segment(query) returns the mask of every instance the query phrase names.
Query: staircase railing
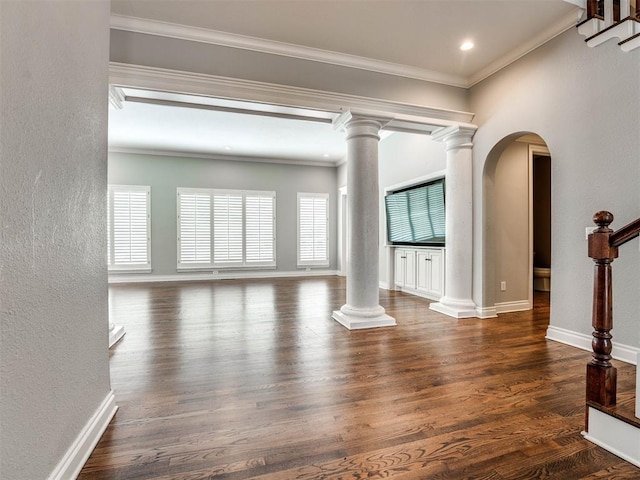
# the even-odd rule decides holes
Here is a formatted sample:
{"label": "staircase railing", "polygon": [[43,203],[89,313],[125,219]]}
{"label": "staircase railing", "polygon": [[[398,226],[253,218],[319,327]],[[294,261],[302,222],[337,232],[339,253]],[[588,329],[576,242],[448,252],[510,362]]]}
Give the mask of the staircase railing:
{"label": "staircase railing", "polygon": [[586,18],[577,25],[579,34],[585,36],[586,44],[590,47],[595,47],[615,38],[623,52],[628,52],[640,48],[640,0],[587,0],[586,7]]}
{"label": "staircase railing", "polygon": [[613,327],[612,290],[612,275],[611,264],[618,255],[618,247],[639,236],[640,232],[640,218],[614,232],[609,226],[613,221],[614,217],[610,212],[600,211],[593,216],[594,223],[598,226],[589,236],[588,245],[588,255],[595,261],[593,296],[592,325],[594,329],[592,343],[593,354],[591,362],[587,365],[586,394],[587,402],[594,402],[605,407],[616,405],[616,393],[617,383],[616,370],[611,363],[612,337],[610,332]]}
{"label": "staircase railing", "polygon": [[636,0],[587,0],[586,20],[595,19],[603,20],[606,26],[608,26],[621,21],[628,17],[636,17],[640,18],[640,1]]}

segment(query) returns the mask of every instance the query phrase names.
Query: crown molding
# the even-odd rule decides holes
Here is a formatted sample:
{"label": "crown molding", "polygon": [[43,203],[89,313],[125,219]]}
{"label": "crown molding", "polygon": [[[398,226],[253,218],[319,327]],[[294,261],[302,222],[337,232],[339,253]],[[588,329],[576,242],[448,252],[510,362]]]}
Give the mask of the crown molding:
{"label": "crown molding", "polygon": [[202,152],[192,152],[177,150],[167,150],[147,148],[136,148],[111,146],[107,149],[109,153],[128,154],[170,157],[203,159],[225,161],[239,161],[257,163],[264,163],[293,165],[332,168],[336,167],[341,163],[343,159],[335,161],[319,161],[300,159],[287,159],[259,156],[246,156],[210,153]]}
{"label": "crown molding", "polygon": [[160,68],[110,62],[109,69],[109,85],[205,96],[320,110],[339,114],[347,110],[356,110],[372,114],[392,115],[398,121],[419,123],[437,128],[454,124],[471,122],[475,114],[468,112],[423,106],[373,98],[254,81]]}
{"label": "crown molding", "polygon": [[125,96],[121,88],[109,85],[109,103],[110,107],[118,110],[123,108],[123,103],[125,100]]}
{"label": "crown molding", "polygon": [[301,59],[407,78],[465,88],[469,85],[464,76],[446,74],[421,68],[404,65],[358,56],[247,36],[225,32],[135,17],[111,14],[111,28],[113,29],[203,43]]}
{"label": "crown molding", "polygon": [[540,32],[540,33],[519,47],[511,51],[504,56],[498,59],[469,77],[468,81],[466,86],[469,88],[473,86],[511,64],[571,28],[575,27],[584,12],[580,9],[577,14],[574,10],[559,20]]}

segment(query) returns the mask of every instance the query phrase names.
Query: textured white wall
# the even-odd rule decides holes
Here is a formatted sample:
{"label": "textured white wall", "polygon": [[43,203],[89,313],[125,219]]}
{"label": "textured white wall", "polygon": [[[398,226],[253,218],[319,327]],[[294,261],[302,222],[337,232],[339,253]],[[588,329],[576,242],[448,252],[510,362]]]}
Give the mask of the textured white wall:
{"label": "textured white wall", "polygon": [[[474,138],[474,254],[474,300],[481,305],[488,286],[483,286],[484,274],[482,256],[484,252],[489,260],[496,252],[483,241],[481,233],[485,222],[500,220],[482,218],[482,175],[487,154],[502,139],[515,132],[533,132],[539,134],[548,145],[552,158],[552,260],[551,325],[589,335],[591,331],[592,262],[587,256],[585,227],[592,225],[592,214],[604,208],[617,216],[613,227],[618,228],[640,216],[640,138],[637,134],[640,117],[640,50],[624,54],[614,41],[593,49],[588,47],[575,30],[571,29],[473,88],[469,97],[479,129]],[[629,345],[637,346],[640,340],[637,326],[640,294],[640,257],[637,240],[621,249],[621,258],[614,263],[614,337]]]}
{"label": "textured white wall", "polygon": [[106,269],[105,261],[106,235],[105,207],[106,197],[107,88],[109,2],[42,1],[4,2],[0,2],[0,107],[2,126],[0,137],[0,311],[2,316],[0,335],[0,477],[9,480],[46,479],[109,392]]}

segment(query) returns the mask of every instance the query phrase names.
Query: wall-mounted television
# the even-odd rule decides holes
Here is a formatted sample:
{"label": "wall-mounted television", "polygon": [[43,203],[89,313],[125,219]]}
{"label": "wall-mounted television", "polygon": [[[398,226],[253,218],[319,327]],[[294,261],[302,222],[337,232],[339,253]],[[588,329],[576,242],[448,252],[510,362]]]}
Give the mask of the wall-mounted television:
{"label": "wall-mounted television", "polygon": [[445,179],[441,178],[427,183],[388,193],[385,198],[388,243],[396,245],[445,246]]}

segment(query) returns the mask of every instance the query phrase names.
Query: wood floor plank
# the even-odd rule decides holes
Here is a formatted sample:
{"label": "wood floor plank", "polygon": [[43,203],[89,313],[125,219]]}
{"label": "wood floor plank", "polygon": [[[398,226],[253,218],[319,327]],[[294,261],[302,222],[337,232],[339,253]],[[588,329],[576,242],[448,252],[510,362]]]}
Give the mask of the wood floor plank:
{"label": "wood floor plank", "polygon": [[[496,319],[453,319],[429,310],[428,300],[381,289],[380,302],[399,324],[395,327],[350,332],[330,318],[331,312],[344,304],[345,282],[340,276],[307,278],[126,285],[110,286],[110,319],[125,326],[127,334],[110,353],[112,385],[120,409],[79,476],[80,480],[329,479],[481,479],[492,480],[548,478],[623,479],[640,478],[640,470],[581,438],[584,418],[584,373],[589,353],[545,339],[549,310],[548,294],[536,295],[533,311],[501,315]],[[629,402],[635,386],[635,367],[616,362],[622,401]]]}

